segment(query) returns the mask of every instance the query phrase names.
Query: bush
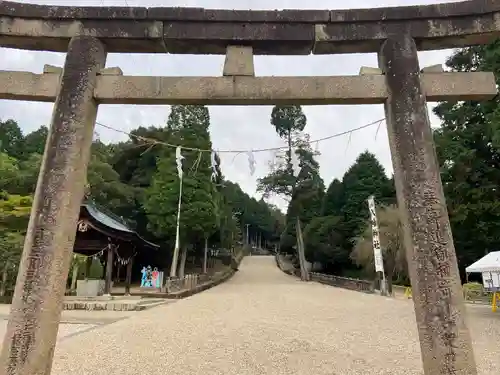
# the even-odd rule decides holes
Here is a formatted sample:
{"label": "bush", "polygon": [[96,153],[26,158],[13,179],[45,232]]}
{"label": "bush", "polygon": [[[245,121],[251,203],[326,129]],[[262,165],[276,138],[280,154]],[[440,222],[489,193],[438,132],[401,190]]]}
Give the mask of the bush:
{"label": "bush", "polygon": [[478,300],[485,299],[485,297],[487,297],[489,293],[485,291],[483,285],[479,283],[475,282],[471,282],[469,283],[463,284],[463,292],[465,300]]}
{"label": "bush", "polygon": [[101,279],[103,274],[104,269],[103,266],[99,260],[95,259],[93,259],[92,264],[90,269],[90,273],[88,276],[89,279]]}

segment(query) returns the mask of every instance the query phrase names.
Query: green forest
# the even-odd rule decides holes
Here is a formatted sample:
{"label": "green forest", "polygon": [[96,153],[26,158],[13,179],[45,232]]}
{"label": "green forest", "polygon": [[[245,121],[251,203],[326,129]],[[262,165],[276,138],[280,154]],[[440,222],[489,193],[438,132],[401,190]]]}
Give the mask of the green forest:
{"label": "green forest", "polygon": [[[366,198],[374,194],[377,203],[382,246],[386,271],[390,280],[407,283],[406,262],[404,254],[393,179],[387,175],[377,158],[368,151],[363,152],[346,172],[326,185],[320,175],[316,152],[312,149],[307,130],[307,119],[301,106],[274,106],[270,115],[270,126],[287,146],[267,175],[257,181],[260,199],[252,198],[237,184],[226,179],[216,154],[217,171],[212,171],[210,154],[183,149],[183,204],[180,234],[182,246],[189,247],[191,255],[202,256],[205,240],[213,247],[229,248],[244,243],[247,226],[250,239],[258,239],[263,246],[291,254],[296,252],[296,222],[301,222],[307,260],[321,267],[322,272],[352,277],[369,278],[374,277],[373,256]],[[175,105],[171,109],[167,123],[157,127],[139,128],[133,131],[128,141],[108,144],[94,140],[87,178],[88,197],[101,207],[123,218],[145,238],[161,245],[161,251],[169,256],[174,247],[179,186],[174,147],[161,146],[161,142],[196,149],[212,150],[208,107]],[[462,269],[488,252],[500,250],[500,102],[498,98],[485,102],[440,103],[434,110],[442,125],[433,131],[460,269]],[[0,266],[14,271],[19,261],[48,129],[44,126],[25,135],[15,119],[3,119],[0,125]],[[458,50],[445,62],[450,71],[492,71],[500,78],[500,41],[491,45]],[[272,196],[278,196],[289,202],[285,213],[265,201]],[[301,165],[299,174],[294,167],[295,159]],[[157,140],[156,146],[147,140]]]}

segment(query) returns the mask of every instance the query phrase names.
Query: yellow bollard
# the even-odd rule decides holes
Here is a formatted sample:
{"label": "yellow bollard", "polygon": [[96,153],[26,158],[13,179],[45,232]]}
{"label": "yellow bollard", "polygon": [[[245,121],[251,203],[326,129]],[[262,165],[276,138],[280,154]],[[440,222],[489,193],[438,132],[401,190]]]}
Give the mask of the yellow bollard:
{"label": "yellow bollard", "polygon": [[497,310],[497,303],[500,299],[500,292],[495,292],[493,293],[492,302],[492,312],[496,312]]}
{"label": "yellow bollard", "polygon": [[405,290],[404,296],[409,299],[412,298],[412,292],[411,287],[407,287]]}

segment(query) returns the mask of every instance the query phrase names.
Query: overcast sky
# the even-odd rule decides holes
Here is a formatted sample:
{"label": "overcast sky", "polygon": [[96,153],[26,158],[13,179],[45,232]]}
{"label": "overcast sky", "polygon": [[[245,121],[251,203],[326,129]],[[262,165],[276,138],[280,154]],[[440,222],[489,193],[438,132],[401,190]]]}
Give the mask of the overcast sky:
{"label": "overcast sky", "polygon": [[[33,0],[26,3],[62,5],[119,6],[181,6],[215,8],[254,9],[318,9],[363,8],[437,3],[437,0],[352,0],[348,2],[316,0],[233,0],[229,1],[213,0]],[[212,141],[215,149],[246,149],[282,146],[269,121],[272,106],[245,107],[241,106],[227,107],[210,106]],[[392,173],[392,168],[385,124],[378,131],[376,126],[354,133],[333,139],[319,143],[321,174],[327,185],[335,178],[340,178],[361,152],[368,150],[376,154],[388,173]],[[128,75],[187,76],[217,76],[222,74],[224,56],[196,56],[186,55],[110,54],[107,60],[107,67],[118,66]],[[256,75],[310,76],[315,75],[357,75],[361,66],[377,66],[376,54],[352,54],[346,55],[255,57],[255,67]],[[360,106],[304,106],[308,121],[305,130],[314,140],[357,127],[384,117],[382,105]],[[164,126],[169,113],[169,106],[101,105],[97,121],[127,131],[142,126]],[[25,133],[50,123],[52,104],[44,103],[5,101],[0,100],[0,119],[16,119]],[[10,49],[0,49],[0,70],[19,70],[40,73],[44,64],[63,66],[65,56],[59,53],[26,51]],[[239,155],[233,160],[233,155],[222,155],[222,172],[231,180],[239,183],[248,194],[256,195],[256,179],[265,175],[268,170],[269,153],[255,155],[257,164],[254,176],[250,175],[246,155]],[[421,67],[443,63],[452,50],[419,53]],[[125,140],[126,136],[97,126],[96,130],[103,142]],[[438,120],[431,116],[433,126],[439,126]],[[283,201],[272,199],[283,208]]]}

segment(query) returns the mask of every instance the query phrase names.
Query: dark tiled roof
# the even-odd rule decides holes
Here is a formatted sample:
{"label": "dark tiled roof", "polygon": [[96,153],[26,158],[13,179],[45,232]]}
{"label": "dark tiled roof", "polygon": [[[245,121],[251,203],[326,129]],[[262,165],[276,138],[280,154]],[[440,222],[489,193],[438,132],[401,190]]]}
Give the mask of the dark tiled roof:
{"label": "dark tiled roof", "polygon": [[97,221],[103,225],[114,230],[118,231],[123,232],[136,237],[145,244],[151,247],[158,248],[159,246],[144,239],[136,232],[127,225],[124,220],[121,219],[114,215],[108,214],[102,211],[105,211],[98,208],[95,203],[87,201],[82,205],[93,219]]}

